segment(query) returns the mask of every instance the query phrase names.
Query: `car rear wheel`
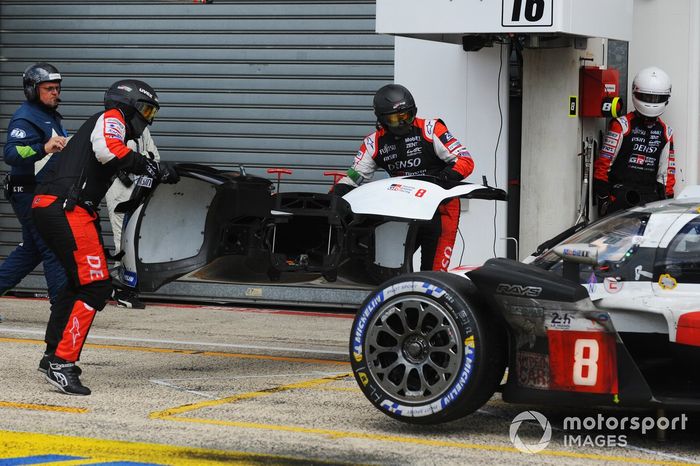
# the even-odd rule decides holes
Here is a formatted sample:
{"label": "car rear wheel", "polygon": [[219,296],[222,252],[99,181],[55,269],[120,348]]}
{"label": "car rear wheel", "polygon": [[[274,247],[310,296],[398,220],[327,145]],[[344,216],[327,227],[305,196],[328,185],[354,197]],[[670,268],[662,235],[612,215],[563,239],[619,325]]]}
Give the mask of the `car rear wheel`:
{"label": "car rear wheel", "polygon": [[383,284],[365,300],[353,323],[350,345],[351,363],[356,380],[366,397],[380,410],[386,414],[402,421],[420,424],[431,424],[449,421],[467,415],[482,406],[493,394],[503,374],[505,363],[505,343],[504,332],[497,324],[496,318],[483,305],[477,306],[478,300],[469,281],[463,277],[441,272],[422,272],[397,277]]}

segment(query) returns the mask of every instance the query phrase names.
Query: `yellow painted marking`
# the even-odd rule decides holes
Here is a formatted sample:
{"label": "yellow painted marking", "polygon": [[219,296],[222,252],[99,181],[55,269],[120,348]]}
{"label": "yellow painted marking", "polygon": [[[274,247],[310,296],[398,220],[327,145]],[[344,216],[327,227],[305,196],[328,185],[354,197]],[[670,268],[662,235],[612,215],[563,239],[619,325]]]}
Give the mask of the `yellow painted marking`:
{"label": "yellow painted marking", "polygon": [[60,412],[73,413],[80,414],[89,412],[89,409],[84,408],[68,407],[51,405],[31,404],[11,402],[0,401],[0,408],[10,408],[30,410],[45,411]]}
{"label": "yellow painted marking", "polygon": [[233,451],[226,451],[133,442],[92,439],[88,438],[5,431],[0,430],[0,458],[12,458],[52,454],[87,457],[87,460],[71,461],[56,463],[44,463],[61,465],[116,461],[133,461],[188,466],[232,464],[308,464],[315,461],[308,459],[297,459],[289,457]]}
{"label": "yellow painted marking", "polygon": [[[351,373],[311,380],[272,388],[255,392],[248,392],[217,400],[210,400],[181,406],[151,413],[149,418],[196,424],[204,424],[251,429],[309,434],[325,436],[335,439],[358,439],[419,445],[434,447],[444,447],[475,450],[494,451],[513,453],[523,456],[522,452],[513,447],[493,445],[476,444],[464,442],[433,440],[414,437],[312,428],[297,426],[218,420],[214,419],[176,417],[178,415],[204,408],[256,398],[294,389],[303,389],[316,388],[322,385],[348,377],[352,377]],[[613,461],[636,464],[683,466],[689,466],[696,463],[676,462],[610,455],[588,454],[554,450],[543,450],[536,455],[604,461]]]}
{"label": "yellow painted marking", "polygon": [[[151,353],[164,353],[177,354],[198,355],[212,357],[225,357],[243,359],[252,359],[276,361],[318,364],[343,365],[350,364],[346,361],[342,361],[322,359],[276,356],[253,354],[233,353],[214,351],[206,351],[186,349],[178,349],[166,348],[100,344],[86,343],[85,347],[101,349],[110,349],[122,351],[131,351]],[[0,338],[0,342],[21,343],[44,345],[45,343],[41,340],[10,338]]]}

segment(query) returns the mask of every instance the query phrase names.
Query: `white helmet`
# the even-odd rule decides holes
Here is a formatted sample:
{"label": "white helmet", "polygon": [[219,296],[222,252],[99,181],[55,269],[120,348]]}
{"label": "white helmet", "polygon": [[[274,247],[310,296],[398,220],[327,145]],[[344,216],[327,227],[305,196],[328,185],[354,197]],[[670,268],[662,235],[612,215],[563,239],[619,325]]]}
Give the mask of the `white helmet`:
{"label": "white helmet", "polygon": [[669,101],[671,94],[671,80],[667,73],[657,67],[648,67],[638,72],[634,79],[632,86],[632,101],[636,110],[643,115],[649,117],[658,117],[663,113]]}

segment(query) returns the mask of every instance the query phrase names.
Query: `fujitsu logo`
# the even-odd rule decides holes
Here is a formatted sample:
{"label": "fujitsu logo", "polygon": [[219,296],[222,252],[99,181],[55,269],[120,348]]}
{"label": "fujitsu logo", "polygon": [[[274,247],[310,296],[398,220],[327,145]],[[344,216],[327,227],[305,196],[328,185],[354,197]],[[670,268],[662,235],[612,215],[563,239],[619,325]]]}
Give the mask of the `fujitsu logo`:
{"label": "fujitsu logo", "polygon": [[532,298],[537,297],[542,293],[542,287],[529,286],[517,285],[513,284],[499,283],[496,288],[496,293],[515,296],[532,297]]}

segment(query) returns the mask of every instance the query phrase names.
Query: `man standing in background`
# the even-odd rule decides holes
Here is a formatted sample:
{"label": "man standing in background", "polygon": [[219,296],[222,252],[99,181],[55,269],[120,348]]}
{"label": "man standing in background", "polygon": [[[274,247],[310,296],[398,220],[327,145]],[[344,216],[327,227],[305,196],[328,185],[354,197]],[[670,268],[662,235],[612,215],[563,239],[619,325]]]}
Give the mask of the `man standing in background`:
{"label": "man standing in background", "polygon": [[57,111],[60,101],[62,77],[57,68],[47,63],[37,63],[28,67],[23,74],[23,89],[26,100],[13,115],[8,126],[7,141],[4,147],[4,161],[12,168],[5,180],[5,196],[9,200],[21,226],[22,242],[7,257],[0,267],[0,295],[13,288],[38,265],[43,262],[44,274],[46,279],[50,301],[54,303],[58,294],[66,285],[66,277],[63,267],[39,235],[31,216],[31,208],[35,187],[57,159],[51,155],[64,149],[67,134],[61,123],[61,116]]}

